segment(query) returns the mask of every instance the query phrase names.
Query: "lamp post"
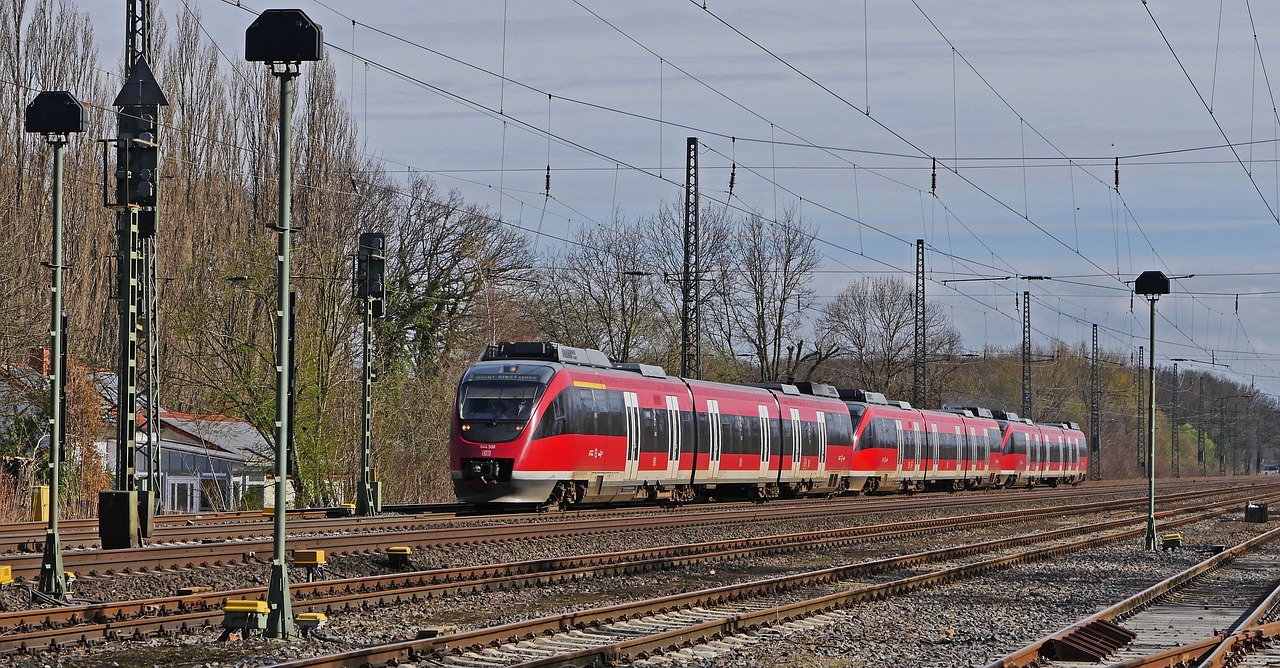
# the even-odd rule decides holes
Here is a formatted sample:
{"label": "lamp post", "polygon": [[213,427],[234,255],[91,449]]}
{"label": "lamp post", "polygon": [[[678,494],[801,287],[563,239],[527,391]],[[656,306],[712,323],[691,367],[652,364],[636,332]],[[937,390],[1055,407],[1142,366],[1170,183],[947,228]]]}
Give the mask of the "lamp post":
{"label": "lamp post", "polygon": [[1155,343],[1156,303],[1160,296],[1170,292],[1170,279],[1160,271],[1145,271],[1136,280],[1134,286],[1135,293],[1147,299],[1150,307],[1150,355],[1148,373],[1147,421],[1148,425],[1147,452],[1148,488],[1148,513],[1145,546],[1148,551],[1157,549],[1155,517],[1155,364],[1156,354]]}
{"label": "lamp post", "polygon": [[49,428],[49,518],[38,588],[41,593],[60,600],[69,594],[63,565],[58,524],[59,506],[59,478],[63,435],[65,430],[64,390],[66,381],[64,332],[62,308],[62,272],[63,266],[62,231],[62,200],[63,158],[70,134],[87,131],[87,119],[84,106],[68,91],[46,91],[41,93],[26,107],[24,125],[25,132],[42,134],[54,152],[53,170],[52,247],[49,266],[52,273],[51,286],[50,351],[46,372],[49,379],[50,399]]}
{"label": "lamp post", "polygon": [[277,311],[276,382],[274,544],[271,575],[267,600],[269,607],[266,636],[288,640],[298,635],[292,613],[285,552],[287,450],[290,434],[289,406],[291,318],[290,320],[291,174],[292,113],[294,80],[300,73],[301,61],[320,61],[323,56],[323,29],[299,9],[270,9],[259,15],[246,31],[245,60],[266,63],[272,75],[279,79],[280,96],[279,113],[279,207],[277,273]]}

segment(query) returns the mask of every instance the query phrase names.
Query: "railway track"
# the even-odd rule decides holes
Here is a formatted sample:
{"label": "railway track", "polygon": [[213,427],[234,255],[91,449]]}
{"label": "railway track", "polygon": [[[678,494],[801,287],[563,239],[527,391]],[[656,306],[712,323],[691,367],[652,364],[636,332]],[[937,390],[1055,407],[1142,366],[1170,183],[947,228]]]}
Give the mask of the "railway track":
{"label": "railway track", "polygon": [[[378,531],[351,532],[352,517],[338,520],[342,533],[311,533],[289,537],[288,546],[295,550],[324,549],[331,555],[377,552],[393,546],[432,547],[535,538],[584,536],[612,532],[658,531],[664,529],[712,525],[728,522],[756,522],[914,510],[951,508],[1031,498],[1040,501],[1075,498],[1085,494],[1078,489],[1051,493],[964,495],[943,498],[931,497],[845,498],[816,503],[759,506],[736,504],[718,512],[643,513],[631,512],[585,513],[572,518],[538,515],[538,522],[521,523],[528,516],[512,516],[509,520],[482,516],[478,518],[430,518],[420,519],[388,518],[387,525],[370,524]],[[270,554],[273,540],[265,537],[232,538],[208,537],[196,542],[151,545],[139,548],[112,550],[65,550],[63,556],[64,567],[78,574],[91,576],[178,569],[223,567],[259,561],[258,554]],[[32,580],[38,575],[42,560],[41,553],[0,555],[0,566],[10,566],[14,577]],[[1255,494],[1280,487],[1280,482],[1267,485],[1257,484],[1208,492],[1197,490],[1159,496],[1160,503],[1190,501],[1208,495],[1246,491]],[[1133,508],[1146,503],[1145,498],[1131,498],[1126,503]],[[372,518],[359,518],[355,523],[364,524]],[[477,522],[486,522],[478,532]]]}
{"label": "railway track", "polygon": [[[294,612],[317,611],[331,613],[355,607],[422,601],[463,592],[488,591],[609,574],[632,573],[683,566],[698,562],[711,562],[934,533],[951,530],[1009,524],[1014,521],[1094,513],[1130,507],[1133,501],[1124,500],[889,524],[696,544],[525,562],[293,585]],[[34,615],[29,612],[0,614],[0,651],[19,651],[78,643],[85,644],[180,631],[211,630],[221,619],[221,606],[227,599],[262,598],[265,588],[120,603],[43,610]],[[1142,521],[1140,517],[1132,516],[1096,524],[1087,529],[1066,529],[1055,533],[1064,535],[1115,528]],[[1239,499],[1232,498],[1163,514],[1173,516],[1239,504]],[[871,573],[886,567],[886,560],[855,568]]]}
{"label": "railway track", "polygon": [[[933,586],[1026,562],[1063,555],[1109,542],[1134,538],[1145,532],[1144,518],[1129,518],[915,553],[803,573],[547,617],[428,639],[407,641],[283,663],[290,668],[390,666],[410,662],[418,666],[589,666],[632,662],[671,652],[712,655],[738,644],[751,643],[755,630],[808,618],[822,623],[841,618],[840,608]],[[1162,527],[1176,527],[1218,517],[1237,502],[1233,500],[1162,513]],[[883,580],[872,585],[859,582],[869,577]],[[993,552],[995,556],[972,559]]]}
{"label": "railway track", "polygon": [[1066,668],[1103,665],[1143,668],[1246,666],[1280,666],[1280,649],[1275,646],[1280,637],[1280,623],[1275,622],[1275,609],[1280,600],[1280,528],[1239,544],[1112,606],[1034,642],[991,664],[987,668],[1022,668],[1028,666]]}
{"label": "railway track", "polygon": [[[370,527],[399,530],[417,521],[420,529],[431,523],[488,519],[500,521],[552,521],[564,517],[599,516],[635,516],[656,513],[654,505],[588,508],[553,514],[495,509],[478,509],[458,503],[389,505],[384,507],[384,515],[360,518],[343,517],[343,508],[291,509],[288,514],[290,534],[341,532]],[[150,545],[203,541],[236,541],[273,536],[272,517],[256,510],[225,513],[158,515]],[[21,522],[0,525],[0,557],[7,553],[42,553],[47,527],[44,522]],[[1132,481],[1093,482],[1082,490],[1077,488],[1056,490],[1001,490],[990,492],[1012,499],[1024,497],[1044,499],[1067,498],[1081,494],[1113,493],[1137,489]],[[90,550],[98,546],[98,519],[64,519],[59,521],[63,550]],[[711,513],[744,508],[744,503],[702,503],[683,507],[679,511],[686,514]],[[856,504],[910,502],[912,496],[878,496],[874,497],[844,497],[836,501]],[[769,508],[803,508],[822,501],[808,500],[770,501]],[[1165,486],[1166,491],[1201,489],[1203,484],[1190,480]],[[990,498],[986,493],[973,493],[963,497],[974,499]]]}

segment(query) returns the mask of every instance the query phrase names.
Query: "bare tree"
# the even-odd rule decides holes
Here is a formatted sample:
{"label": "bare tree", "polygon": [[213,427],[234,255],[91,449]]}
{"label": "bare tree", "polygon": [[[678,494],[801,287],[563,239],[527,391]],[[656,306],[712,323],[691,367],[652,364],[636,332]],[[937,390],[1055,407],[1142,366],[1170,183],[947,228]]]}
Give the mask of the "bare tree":
{"label": "bare tree", "polygon": [[378,334],[387,363],[418,373],[430,372],[457,348],[466,348],[471,334],[483,332],[486,285],[507,284],[523,279],[532,265],[526,238],[481,207],[464,202],[458,192],[439,193],[429,177],[413,174],[388,221],[387,258],[387,318],[379,325]]}
{"label": "bare tree", "polygon": [[[682,278],[684,270],[684,253],[685,225],[683,204],[664,203],[655,214],[639,219],[645,245],[645,270],[652,272],[654,280],[661,276],[663,286],[659,293],[661,301],[657,311],[659,330],[653,338],[650,360],[671,369],[679,369],[681,362],[682,320]],[[734,236],[736,232],[732,219],[723,207],[703,206],[699,213],[699,254],[701,275],[696,277],[700,291],[703,328],[703,360],[724,353],[722,338],[714,336],[715,311],[723,301],[720,292],[726,284],[713,280],[721,268],[733,265]]]}
{"label": "bare tree", "polygon": [[574,246],[550,258],[550,267],[538,277],[536,295],[530,304],[531,317],[549,338],[568,344],[600,349],[617,361],[649,360],[662,345],[663,282],[656,273],[643,235],[648,221],[629,223],[616,216],[611,225],[585,228],[577,234]]}
{"label": "bare tree", "polygon": [[[842,385],[882,392],[891,397],[910,396],[913,381],[914,313],[915,290],[901,277],[865,278],[849,286],[822,309],[817,327],[824,344],[841,350],[842,369],[832,371],[831,379]],[[931,359],[941,362],[962,352],[962,337],[937,304],[926,302],[926,349]]]}
{"label": "bare tree", "polygon": [[782,351],[803,323],[803,315],[813,302],[812,276],[822,258],[815,246],[815,229],[800,219],[795,207],[787,207],[775,222],[758,213],[750,215],[738,225],[729,256],[731,264],[720,268],[716,279],[722,284],[720,309],[714,316],[711,332],[713,339],[729,352],[744,348],[754,357],[762,380],[781,378],[787,370]]}

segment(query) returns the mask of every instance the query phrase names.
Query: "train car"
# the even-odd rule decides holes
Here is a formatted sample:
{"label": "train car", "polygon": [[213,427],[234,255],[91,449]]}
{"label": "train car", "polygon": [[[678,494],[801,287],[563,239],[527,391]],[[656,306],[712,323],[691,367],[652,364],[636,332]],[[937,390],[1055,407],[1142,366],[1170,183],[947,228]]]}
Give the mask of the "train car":
{"label": "train car", "polygon": [[451,431],[451,467],[456,496],[463,502],[569,507],[576,504],[647,500],[685,501],[728,496],[763,498],[843,491],[849,485],[847,460],[852,460],[852,430],[847,409],[830,388],[830,396],[806,395],[790,385],[773,388],[701,382],[666,375],[662,368],[643,365],[613,365],[602,352],[547,343],[504,343],[488,347],[484,357],[461,378]]}
{"label": "train car", "polygon": [[993,411],[1002,431],[1000,484],[1007,487],[1020,485],[1033,486],[1039,484],[1054,486],[1064,483],[1077,484],[1083,480],[1087,472],[1087,450],[1084,435],[1074,423],[1048,423],[1039,425],[1014,413]]}
{"label": "train car", "polygon": [[862,483],[859,489],[868,493],[892,489],[915,491],[934,489],[960,490],[990,486],[994,482],[992,450],[999,442],[999,427],[988,410],[983,417],[976,411],[935,411],[914,409],[907,402],[889,402],[882,394],[860,390],[840,390],[855,425],[855,449],[850,481]]}

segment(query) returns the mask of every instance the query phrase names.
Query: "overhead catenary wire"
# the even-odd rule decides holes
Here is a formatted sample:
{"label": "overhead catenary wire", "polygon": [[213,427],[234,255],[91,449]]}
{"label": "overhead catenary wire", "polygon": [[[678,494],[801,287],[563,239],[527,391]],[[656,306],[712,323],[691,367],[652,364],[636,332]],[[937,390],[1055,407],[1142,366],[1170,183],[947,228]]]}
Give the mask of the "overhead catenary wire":
{"label": "overhead catenary wire", "polygon": [[[620,163],[614,163],[614,169],[616,170],[618,169],[617,165]],[[855,179],[856,177],[856,167],[852,167],[855,171]],[[1114,275],[1109,273],[1108,275]],[[1078,247],[1078,244],[1075,245]]]}

